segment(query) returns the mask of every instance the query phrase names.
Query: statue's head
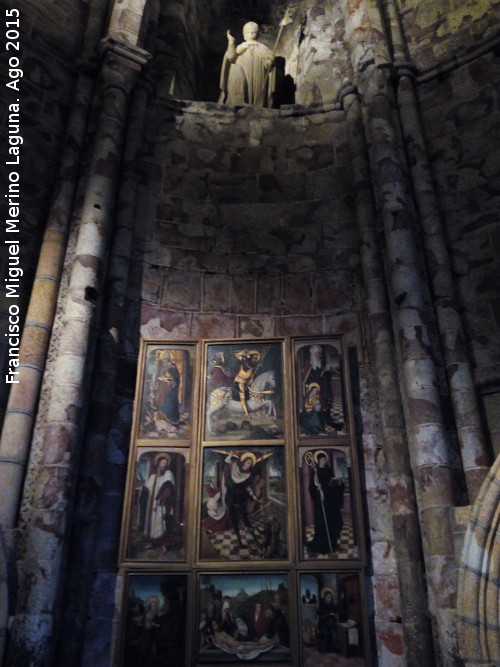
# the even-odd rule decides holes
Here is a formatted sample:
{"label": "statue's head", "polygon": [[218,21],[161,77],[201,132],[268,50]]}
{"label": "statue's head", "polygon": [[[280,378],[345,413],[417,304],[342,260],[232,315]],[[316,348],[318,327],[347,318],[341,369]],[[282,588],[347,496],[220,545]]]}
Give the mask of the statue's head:
{"label": "statue's head", "polygon": [[243,36],[246,41],[252,41],[257,40],[259,33],[259,25],[254,22],[247,22],[243,27]]}

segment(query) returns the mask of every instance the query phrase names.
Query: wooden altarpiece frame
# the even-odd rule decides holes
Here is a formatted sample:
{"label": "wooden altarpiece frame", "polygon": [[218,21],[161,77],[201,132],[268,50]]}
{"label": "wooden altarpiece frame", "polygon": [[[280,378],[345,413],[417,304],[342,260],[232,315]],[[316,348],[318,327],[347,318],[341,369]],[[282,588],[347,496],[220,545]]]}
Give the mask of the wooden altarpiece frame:
{"label": "wooden altarpiece frame", "polygon": [[358,567],[365,564],[365,546],[362,525],[359,468],[354,438],[354,427],[351,386],[347,353],[343,336],[295,337],[291,339],[291,355],[293,394],[293,440],[296,445],[296,488],[300,519],[300,537],[296,541],[299,551],[298,560],[311,564],[327,561],[341,567]]}
{"label": "wooden altarpiece frame", "polygon": [[141,340],[127,478],[119,562],[137,567],[158,567],[158,563],[168,563],[170,567],[187,563],[188,559],[191,507],[191,459],[194,449],[198,425],[198,398],[196,387],[199,381],[199,343],[191,341],[169,341]]}
{"label": "wooden altarpiece frame", "polygon": [[338,664],[360,667],[371,664],[369,629],[367,620],[363,573],[359,570],[339,569],[317,569],[297,572],[298,623],[300,643],[299,650],[301,665],[321,664],[334,666]]}
{"label": "wooden altarpiece frame", "polygon": [[[141,346],[119,562],[127,581],[122,618],[120,665],[127,667],[125,652],[138,631],[140,613],[133,622],[130,614],[144,606],[147,599],[129,590],[163,585],[165,600],[158,591],[148,596],[160,598],[159,650],[167,651],[165,641],[171,629],[165,625],[172,603],[181,616],[186,611],[184,659],[187,666],[243,664],[306,665],[310,655],[329,647],[318,634],[321,596],[303,602],[304,584],[332,590],[338,607],[344,604],[345,587],[354,593],[356,618],[344,620],[345,609],[336,611],[336,651],[354,666],[370,663],[363,586],[363,568],[366,563],[347,351],[342,335],[260,339],[223,339],[199,341],[142,341]],[[289,628],[300,628],[301,635],[291,632],[288,655],[283,637],[274,646],[265,633],[259,647],[253,630],[241,657],[231,637],[221,634],[222,607],[237,607],[242,642],[250,606],[258,623],[255,605],[267,606],[267,618],[281,615],[270,602],[275,593],[278,607],[286,596],[286,620]],[[214,595],[217,618],[207,624],[210,595]],[[186,590],[182,605],[168,587]],[[269,581],[282,577],[279,596]],[[242,597],[231,587],[239,577],[242,584]],[[153,528],[160,520],[164,531]],[[161,503],[163,516],[156,516]]]}
{"label": "wooden altarpiece frame", "polygon": [[294,501],[291,482],[293,472],[289,450],[290,434],[285,419],[289,401],[289,369],[286,363],[286,341],[282,338],[265,340],[221,340],[205,341],[202,360],[202,382],[200,428],[201,449],[198,469],[197,488],[199,527],[198,562],[206,567],[221,565],[238,568],[243,560],[248,567],[260,567],[268,561],[290,564],[292,545],[289,536],[292,523]]}

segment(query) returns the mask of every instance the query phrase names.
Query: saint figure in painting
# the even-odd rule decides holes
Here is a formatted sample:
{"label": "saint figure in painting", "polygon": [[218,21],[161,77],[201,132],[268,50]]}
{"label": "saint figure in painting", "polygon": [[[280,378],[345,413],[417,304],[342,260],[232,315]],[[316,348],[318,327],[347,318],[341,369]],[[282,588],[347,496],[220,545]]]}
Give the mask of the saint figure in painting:
{"label": "saint figure in painting", "polygon": [[153,391],[155,410],[154,417],[155,421],[164,421],[173,426],[177,426],[180,420],[179,397],[180,375],[176,365],[173,360],[171,353],[167,350],[162,350],[158,354],[155,364],[155,371],[153,381]]}
{"label": "saint figure in painting", "polygon": [[[229,469],[226,469],[226,482],[227,486],[225,502],[227,508],[230,525],[236,535],[239,545],[243,546],[240,531],[241,522],[245,525],[250,533],[255,537],[254,529],[249,517],[248,508],[248,503],[250,499],[256,503],[263,502],[256,497],[252,487],[252,472],[258,458],[251,452],[246,452],[238,458],[233,455],[228,456],[226,460]],[[268,454],[258,460],[260,460],[270,455]]]}
{"label": "saint figure in painting", "polygon": [[323,347],[317,343],[309,347],[309,354],[302,369],[301,386],[302,403],[299,407],[299,423],[302,435],[327,435],[343,429],[343,423],[337,422],[334,413],[334,373],[330,363],[325,363]]}
{"label": "saint figure in painting", "polygon": [[253,22],[247,22],[243,28],[244,41],[236,47],[235,40],[228,29],[227,34],[228,43],[222,66],[220,81],[221,94],[218,102],[233,106],[241,106],[246,105],[264,107],[271,107],[273,103],[276,75],[273,67],[274,57],[272,51],[258,40],[259,32],[259,26]]}
{"label": "saint figure in painting", "polygon": [[249,412],[247,402],[250,397],[250,389],[255,372],[261,358],[260,352],[255,350],[250,351],[244,350],[236,352],[235,356],[237,361],[236,368],[236,372],[232,386],[232,399],[241,403],[245,415],[249,418]]}
{"label": "saint figure in painting", "polygon": [[151,474],[141,490],[139,500],[140,512],[139,529],[153,547],[161,547],[165,549],[179,545],[179,527],[173,516],[175,503],[175,481],[173,473],[169,468],[170,462],[170,455],[163,453],[156,456],[155,471]]}
{"label": "saint figure in painting", "polygon": [[224,386],[230,386],[231,382],[231,370],[225,366],[225,360],[224,351],[219,351],[208,361],[207,370],[207,378],[211,386],[215,387]]}
{"label": "saint figure in painting", "polygon": [[255,605],[251,620],[257,637],[259,639],[266,634],[268,625],[268,621],[263,611],[261,602],[257,602]]}
{"label": "saint figure in painting", "polygon": [[299,422],[305,433],[309,435],[315,435],[327,432],[327,425],[321,405],[320,394],[320,387],[318,383],[312,382],[307,388],[302,412],[299,413]]}
{"label": "saint figure in painting", "polygon": [[309,491],[314,507],[314,539],[306,545],[309,550],[316,553],[324,554],[333,552],[336,548],[342,531],[343,523],[341,511],[345,486],[343,480],[335,477],[325,452],[321,450],[315,453],[314,458],[316,463],[314,473],[311,477]]}
{"label": "saint figure in painting", "polygon": [[334,602],[333,593],[332,589],[327,587],[321,591],[320,597],[320,601],[318,609],[318,650],[322,653],[331,653],[338,651],[337,642],[337,609]]}

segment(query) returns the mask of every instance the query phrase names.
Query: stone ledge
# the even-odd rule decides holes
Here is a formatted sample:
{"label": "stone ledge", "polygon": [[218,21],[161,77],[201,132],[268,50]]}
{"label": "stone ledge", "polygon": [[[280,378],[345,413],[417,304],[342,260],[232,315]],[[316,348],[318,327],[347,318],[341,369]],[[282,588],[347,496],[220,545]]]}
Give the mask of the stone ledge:
{"label": "stone ledge", "polygon": [[225,105],[214,102],[204,102],[200,101],[180,100],[172,98],[157,101],[157,106],[163,106],[170,110],[203,115],[208,114],[212,115],[216,113],[229,116],[233,115],[239,118],[247,116],[257,119],[267,118],[271,119],[313,115],[329,113],[339,111],[343,117],[342,105],[338,102],[322,103],[313,104],[306,106],[298,104],[284,105],[276,109],[263,108],[247,106],[235,107]]}

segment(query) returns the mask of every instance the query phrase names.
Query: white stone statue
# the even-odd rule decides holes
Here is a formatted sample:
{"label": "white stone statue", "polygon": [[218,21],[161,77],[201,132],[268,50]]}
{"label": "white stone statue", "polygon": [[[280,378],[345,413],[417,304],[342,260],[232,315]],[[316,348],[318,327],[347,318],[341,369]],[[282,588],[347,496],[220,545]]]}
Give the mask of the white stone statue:
{"label": "white stone statue", "polygon": [[218,102],[233,106],[252,106],[269,107],[273,106],[276,76],[273,65],[274,55],[268,47],[258,41],[259,27],[255,22],[247,22],[243,28],[243,36],[245,41],[235,47],[235,38],[227,31],[228,46],[222,64],[220,83],[221,94]]}

